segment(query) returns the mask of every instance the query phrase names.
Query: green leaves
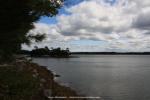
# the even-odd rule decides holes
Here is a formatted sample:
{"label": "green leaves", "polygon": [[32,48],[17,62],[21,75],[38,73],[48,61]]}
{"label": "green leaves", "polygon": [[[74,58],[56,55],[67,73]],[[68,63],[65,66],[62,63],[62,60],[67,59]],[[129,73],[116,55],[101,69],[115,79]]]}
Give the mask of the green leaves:
{"label": "green leaves", "polygon": [[[0,0],[0,26],[1,24],[0,31],[0,50],[6,54],[7,54],[8,51],[14,53],[21,49],[21,44],[24,43],[29,44],[34,40],[35,42],[39,42],[43,40],[45,37],[45,35],[43,34],[31,35],[26,36],[29,31],[30,30],[34,28],[33,22],[35,22],[39,20],[41,16],[54,16],[58,13],[58,9],[62,6],[59,0]],[[0,53],[0,56],[4,55]]]}

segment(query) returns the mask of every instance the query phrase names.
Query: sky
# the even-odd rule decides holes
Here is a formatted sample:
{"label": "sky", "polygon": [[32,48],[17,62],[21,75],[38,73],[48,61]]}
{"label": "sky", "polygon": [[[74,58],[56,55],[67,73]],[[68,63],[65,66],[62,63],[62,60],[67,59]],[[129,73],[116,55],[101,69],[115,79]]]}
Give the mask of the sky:
{"label": "sky", "polygon": [[35,29],[29,31],[29,34],[46,33],[47,37],[43,42],[39,43],[34,43],[29,47],[23,44],[23,49],[32,49],[36,45],[40,47],[46,47],[44,46],[53,47],[60,47],[64,49],[69,47],[71,51],[74,52],[78,51],[83,52],[87,51],[88,52],[104,52],[102,51],[111,52],[145,52],[150,51],[150,0],[66,0],[63,7],[59,10],[59,14],[54,17],[42,17],[38,22],[34,23]]}

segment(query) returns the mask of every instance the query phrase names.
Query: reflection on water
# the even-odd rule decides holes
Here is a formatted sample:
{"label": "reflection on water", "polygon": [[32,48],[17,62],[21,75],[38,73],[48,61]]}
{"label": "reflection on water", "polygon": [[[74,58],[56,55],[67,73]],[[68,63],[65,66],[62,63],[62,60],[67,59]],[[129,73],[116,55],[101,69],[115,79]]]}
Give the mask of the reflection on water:
{"label": "reflection on water", "polygon": [[36,62],[42,65],[49,66],[48,68],[56,72],[61,75],[61,76],[58,81],[62,83],[64,83],[72,87],[82,94],[84,94],[88,96],[100,96],[106,100],[150,100],[150,77],[149,79],[150,73],[150,56],[142,55],[79,55],[78,54],[79,58],[58,59],[48,58],[38,58],[34,59],[34,62]]}

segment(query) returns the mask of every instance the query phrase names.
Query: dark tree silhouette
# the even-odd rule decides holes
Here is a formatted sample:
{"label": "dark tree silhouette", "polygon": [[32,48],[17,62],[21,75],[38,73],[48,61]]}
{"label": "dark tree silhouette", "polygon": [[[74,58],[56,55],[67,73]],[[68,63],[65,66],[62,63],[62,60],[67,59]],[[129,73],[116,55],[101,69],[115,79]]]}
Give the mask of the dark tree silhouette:
{"label": "dark tree silhouette", "polygon": [[49,49],[46,45],[45,48],[39,48],[37,47],[30,52],[30,55],[33,57],[39,57],[43,56],[52,57],[63,58],[67,58],[71,55],[70,54],[69,48],[66,48],[66,50],[61,49],[60,47],[58,48],[57,48],[50,50]]}
{"label": "dark tree silhouette", "polygon": [[26,43],[26,44],[30,44],[30,40],[34,40],[33,39],[37,42],[41,41],[45,36],[46,35],[36,34],[38,35],[26,34],[30,31],[29,30],[34,28],[34,26],[33,22],[35,22],[39,20],[41,16],[48,16],[50,17],[56,15],[58,12],[58,10],[61,6],[61,2],[63,2],[64,1],[56,0],[0,0],[0,60],[3,61],[3,60],[5,61],[10,59],[14,53],[18,52],[21,48],[21,44]]}
{"label": "dark tree silhouette", "polygon": [[66,48],[66,51],[69,52],[70,52],[69,48]]}
{"label": "dark tree silhouette", "polygon": [[38,46],[34,46],[34,49],[38,49]]}
{"label": "dark tree silhouette", "polygon": [[48,50],[49,50],[48,46],[45,46],[45,49]]}

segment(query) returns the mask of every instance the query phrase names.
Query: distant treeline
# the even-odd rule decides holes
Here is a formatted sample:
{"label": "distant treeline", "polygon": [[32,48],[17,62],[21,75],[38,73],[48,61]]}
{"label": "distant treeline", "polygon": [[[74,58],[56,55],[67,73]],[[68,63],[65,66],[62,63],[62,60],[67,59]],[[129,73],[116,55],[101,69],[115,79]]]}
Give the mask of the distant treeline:
{"label": "distant treeline", "polygon": [[94,55],[92,54],[99,55],[150,55],[150,52],[71,52],[71,54],[81,54]]}
{"label": "distant treeline", "polygon": [[48,47],[42,48],[37,48],[37,47],[31,51],[25,50],[21,50],[20,54],[24,54],[34,56],[44,56],[59,57],[68,57],[72,54],[78,54],[93,55],[150,55],[150,52],[70,52],[68,47],[66,50],[61,50],[61,48],[55,48],[54,50],[52,47],[50,51]]}
{"label": "distant treeline", "polygon": [[20,54],[30,55],[32,57],[41,57],[45,56],[50,57],[59,57],[57,58],[69,57],[70,55],[70,53],[69,48],[66,48],[66,50],[64,50],[60,48],[53,48],[49,49],[47,46],[44,48],[38,48],[36,45],[34,49],[30,51],[26,50],[22,50],[21,49]]}

